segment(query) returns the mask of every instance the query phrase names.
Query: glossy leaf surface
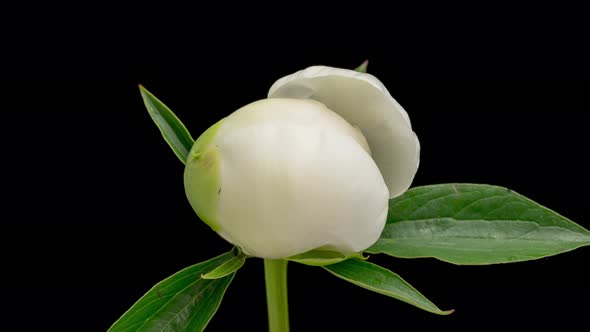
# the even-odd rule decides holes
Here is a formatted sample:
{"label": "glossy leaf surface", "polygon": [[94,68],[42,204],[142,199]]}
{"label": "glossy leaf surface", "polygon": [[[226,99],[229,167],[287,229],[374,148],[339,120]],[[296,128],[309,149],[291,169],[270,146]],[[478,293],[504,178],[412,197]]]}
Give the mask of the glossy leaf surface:
{"label": "glossy leaf surface", "polygon": [[496,186],[473,184],[442,184],[420,187],[411,189],[401,196],[391,200],[386,226],[379,240],[365,252],[372,253],[384,253],[392,256],[406,258],[433,257],[450,263],[476,265],[515,262],[536,259],[557,254],[590,244],[590,232],[568,219],[511,190]]}
{"label": "glossy leaf surface", "polygon": [[185,164],[189,153],[189,152],[194,142],[194,140],[184,125],[172,111],[163,103],[140,84],[139,88],[145,105],[152,119],[159,129],[164,138],[178,158]]}
{"label": "glossy leaf surface", "polygon": [[218,279],[210,280],[202,279],[201,275],[209,272],[229,261],[235,256],[232,252],[228,252],[212,259],[186,268],[157,284],[141,298],[118,320],[110,327],[109,332],[185,331],[203,331],[217,310],[226,291],[234,276],[234,273]]}
{"label": "glossy leaf surface", "polygon": [[440,315],[452,314],[453,310],[445,311],[441,310],[399,276],[389,270],[369,262],[355,259],[351,259],[342,262],[324,267],[327,271],[340,278],[343,279],[363,288],[394,298],[413,305],[421,309]]}

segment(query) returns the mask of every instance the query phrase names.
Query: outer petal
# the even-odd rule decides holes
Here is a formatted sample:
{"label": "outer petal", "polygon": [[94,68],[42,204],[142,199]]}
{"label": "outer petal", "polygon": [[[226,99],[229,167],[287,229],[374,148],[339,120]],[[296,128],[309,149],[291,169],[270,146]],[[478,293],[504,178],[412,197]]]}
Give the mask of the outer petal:
{"label": "outer petal", "polygon": [[[218,226],[219,234],[251,255],[267,258],[285,258],[319,248],[348,253],[362,251],[375,242],[382,231],[387,213],[388,191],[379,170],[359,139],[357,131],[339,116],[317,101],[286,99],[266,99],[245,106],[222,121],[211,143],[218,152],[220,187],[218,193],[217,217],[212,223]],[[186,192],[193,190],[193,175],[185,173]],[[187,163],[187,171],[193,168]]]}
{"label": "outer petal", "polygon": [[358,126],[368,141],[373,157],[383,176],[392,198],[398,196],[409,188],[418,168],[419,162],[420,147],[418,139],[412,130],[409,118],[405,110],[395,101],[380,81],[372,75],[344,69],[320,66],[314,66],[282,78],[273,84],[268,93],[269,98],[286,98],[311,99],[319,101],[338,114],[354,126]]}

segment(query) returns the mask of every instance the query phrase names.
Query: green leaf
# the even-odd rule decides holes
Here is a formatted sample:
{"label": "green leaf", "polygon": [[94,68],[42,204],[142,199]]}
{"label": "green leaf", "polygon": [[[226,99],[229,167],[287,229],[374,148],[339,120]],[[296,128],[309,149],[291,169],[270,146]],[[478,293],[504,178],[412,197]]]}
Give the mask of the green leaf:
{"label": "green leaf", "polygon": [[151,93],[141,85],[139,85],[140,92],[142,96],[145,105],[152,119],[158,127],[162,135],[179,159],[184,163],[186,162],[187,158],[194,141],[190,134],[184,125],[172,111]]}
{"label": "green leaf", "polygon": [[209,260],[186,268],[157,284],[141,298],[120,318],[110,327],[109,332],[117,332],[174,331],[203,331],[206,326],[217,310],[225,293],[235,274],[213,280],[202,279],[201,274],[211,272],[236,256],[231,251]]}
{"label": "green leaf", "polygon": [[363,63],[353,70],[355,71],[365,73],[367,72],[368,62],[368,60],[365,60]]}
{"label": "green leaf", "polygon": [[441,310],[400,277],[391,271],[377,265],[361,260],[351,259],[335,264],[322,267],[334,275],[361,287],[405,302],[432,313],[440,315],[447,315],[453,312],[453,310],[443,311]]}
{"label": "green leaf", "polygon": [[224,263],[211,271],[207,273],[202,275],[201,278],[206,279],[217,279],[222,278],[239,270],[244,264],[247,257],[237,248],[235,248],[231,251],[234,252],[234,257],[228,260]]}
{"label": "green leaf", "polygon": [[379,240],[365,252],[372,253],[384,253],[396,257],[409,258],[433,257],[449,263],[477,265],[514,262],[530,260],[558,254],[590,244],[590,232],[568,219],[508,189],[496,186],[473,184],[442,184],[415,188],[390,201],[386,226]]}

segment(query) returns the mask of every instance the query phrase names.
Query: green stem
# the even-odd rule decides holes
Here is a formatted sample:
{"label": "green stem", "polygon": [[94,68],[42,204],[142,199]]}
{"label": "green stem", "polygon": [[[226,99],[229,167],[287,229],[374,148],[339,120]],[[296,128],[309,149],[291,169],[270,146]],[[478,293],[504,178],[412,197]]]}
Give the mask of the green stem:
{"label": "green stem", "polygon": [[288,332],[289,330],[288,304],[287,291],[287,260],[278,260],[264,259],[264,264],[267,302],[269,326],[269,332]]}

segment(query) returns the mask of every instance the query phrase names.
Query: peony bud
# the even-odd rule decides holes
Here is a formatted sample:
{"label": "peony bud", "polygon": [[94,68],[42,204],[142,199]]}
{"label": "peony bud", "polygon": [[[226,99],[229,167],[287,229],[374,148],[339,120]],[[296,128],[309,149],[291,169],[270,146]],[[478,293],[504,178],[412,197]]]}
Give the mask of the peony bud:
{"label": "peony bud", "polygon": [[400,195],[410,186],[419,163],[419,145],[406,113],[374,76],[348,70],[325,67],[312,67],[276,81],[269,91],[269,98],[252,103],[236,111],[210,128],[198,138],[190,152],[184,175],[185,188],[188,199],[200,218],[227,240],[253,256],[276,259],[289,257],[318,249],[333,251],[346,255],[360,252],[375,243],[383,229],[388,209],[388,198]]}

